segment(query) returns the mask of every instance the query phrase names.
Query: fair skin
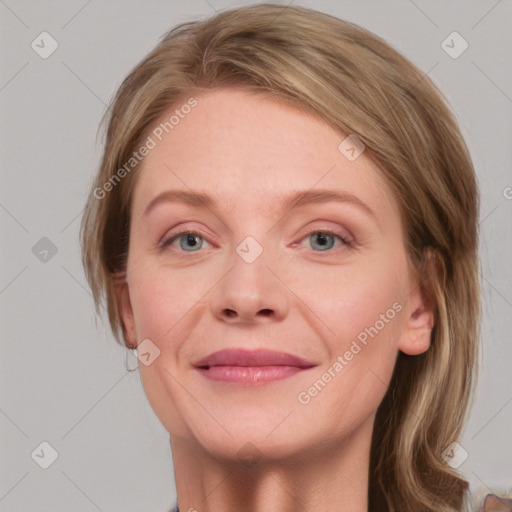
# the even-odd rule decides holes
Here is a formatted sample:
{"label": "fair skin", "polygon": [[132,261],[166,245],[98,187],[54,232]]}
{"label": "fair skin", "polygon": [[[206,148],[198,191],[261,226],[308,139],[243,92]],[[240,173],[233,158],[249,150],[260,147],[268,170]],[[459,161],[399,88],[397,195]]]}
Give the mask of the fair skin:
{"label": "fair skin", "polygon": [[[196,95],[198,105],[143,159],[133,195],[126,283],[117,288],[127,342],[134,346],[148,338],[161,352],[149,365],[139,364],[141,380],[151,406],[170,435],[180,511],[217,512],[366,511],[370,446],[375,413],[389,385],[398,351],[414,356],[428,350],[434,316],[407,261],[404,236],[398,206],[377,167],[364,152],[352,162],[337,149],[344,136],[318,117],[260,94],[234,89],[221,89]],[[214,352],[227,348],[275,350],[303,358],[313,364],[282,379],[259,382],[212,380],[194,364]],[[318,202],[285,209],[284,200],[296,192],[321,190],[349,194],[367,205],[373,214],[351,201]],[[153,199],[166,190],[209,193],[215,202],[208,207],[162,200],[147,210]],[[249,264],[236,249],[250,235],[264,251]],[[370,325],[377,328],[353,357],[343,355]],[[332,378],[319,392],[307,392],[327,372]],[[201,232],[197,239],[173,235],[189,230]],[[339,356],[345,358],[342,370],[332,368]],[[337,231],[335,235],[323,234],[327,228]],[[241,245],[254,254],[254,245]]]}

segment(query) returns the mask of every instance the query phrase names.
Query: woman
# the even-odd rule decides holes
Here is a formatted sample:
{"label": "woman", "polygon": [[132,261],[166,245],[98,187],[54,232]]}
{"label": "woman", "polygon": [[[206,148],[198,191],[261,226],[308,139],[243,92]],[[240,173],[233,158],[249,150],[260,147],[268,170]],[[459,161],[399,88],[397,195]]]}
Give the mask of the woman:
{"label": "woman", "polygon": [[478,195],[471,158],[452,115],[430,79],[375,35],[352,24],[306,8],[261,4],[227,11],[205,21],[179,25],[128,75],[115,96],[108,116],[105,151],[84,214],[81,231],[84,267],[99,311],[104,299],[116,341],[137,350],[141,378],[148,401],[170,435],[180,511],[214,511],[460,511],[468,508],[468,485],[448,463],[463,448],[457,443],[474,389],[478,326],[477,233]]}

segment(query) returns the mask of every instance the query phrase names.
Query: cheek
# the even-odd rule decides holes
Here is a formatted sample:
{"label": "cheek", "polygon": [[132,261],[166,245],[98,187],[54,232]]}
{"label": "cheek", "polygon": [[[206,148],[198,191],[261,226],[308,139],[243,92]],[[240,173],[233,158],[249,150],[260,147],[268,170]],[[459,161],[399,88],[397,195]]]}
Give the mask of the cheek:
{"label": "cheek", "polygon": [[334,341],[329,343],[333,358],[353,340],[359,337],[362,341],[378,337],[382,340],[395,340],[403,327],[404,293],[403,280],[395,270],[397,262],[381,260],[350,267],[336,266],[326,266],[316,269],[310,267],[308,272],[296,273],[293,290],[327,328],[323,331],[327,333],[326,339]]}
{"label": "cheek", "polygon": [[136,286],[130,288],[130,295],[135,318],[135,322],[139,339],[147,338],[154,339],[156,343],[170,335],[174,328],[198,302],[208,289],[198,274],[181,270],[161,268],[156,265],[146,265],[144,271],[138,272],[134,270],[133,275]]}
{"label": "cheek", "polygon": [[192,272],[165,268],[150,262],[132,271],[132,281],[137,284],[130,287],[130,293],[138,341],[149,339],[158,347],[158,355],[148,366],[139,363],[140,377],[146,396],[154,411],[171,434],[188,438],[191,434],[184,412],[189,397],[180,384],[182,379],[180,375],[179,357],[180,349],[186,341],[188,333],[192,330],[198,319],[195,310],[191,311],[208,289],[195,272],[195,279],[189,279]]}
{"label": "cheek", "polygon": [[[397,343],[404,326],[405,315],[403,274],[395,270],[400,267],[400,254],[388,260],[373,261],[349,268],[333,267],[320,269],[317,275],[311,275],[304,289],[307,293],[301,297],[329,328],[325,343],[329,359],[309,383],[316,389],[305,388],[306,398],[316,402],[307,413],[320,415],[327,410],[331,411],[334,423],[343,422],[348,410],[354,422],[365,417],[377,408],[385,394],[393,372],[398,351]],[[324,388],[316,384],[317,380],[323,378],[333,382]]]}

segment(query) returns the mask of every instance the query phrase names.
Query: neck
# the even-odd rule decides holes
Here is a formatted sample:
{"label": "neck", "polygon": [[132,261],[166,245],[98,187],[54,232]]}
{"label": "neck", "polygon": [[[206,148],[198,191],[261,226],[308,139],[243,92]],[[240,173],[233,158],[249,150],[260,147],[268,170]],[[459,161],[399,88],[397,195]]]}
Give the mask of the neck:
{"label": "neck", "polygon": [[272,460],[263,456],[260,460],[250,463],[237,460],[221,460],[212,456],[193,440],[172,436],[171,440],[178,501],[180,512],[227,512],[243,510],[247,512],[294,512],[301,509],[310,512],[322,512],[341,509],[345,512],[367,512],[368,502],[368,478],[370,449],[373,421],[363,426],[348,438],[321,443],[293,455],[286,459]]}

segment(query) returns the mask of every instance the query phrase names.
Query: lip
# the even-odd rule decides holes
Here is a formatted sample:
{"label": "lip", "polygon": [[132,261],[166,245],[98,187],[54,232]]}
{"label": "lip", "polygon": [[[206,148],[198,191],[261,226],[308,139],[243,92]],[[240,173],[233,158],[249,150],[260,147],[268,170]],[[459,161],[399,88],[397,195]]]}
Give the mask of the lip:
{"label": "lip", "polygon": [[211,380],[242,384],[243,385],[260,385],[290,377],[318,365],[314,363],[287,353],[265,350],[226,349],[211,354],[194,364],[195,368],[205,377]]}

